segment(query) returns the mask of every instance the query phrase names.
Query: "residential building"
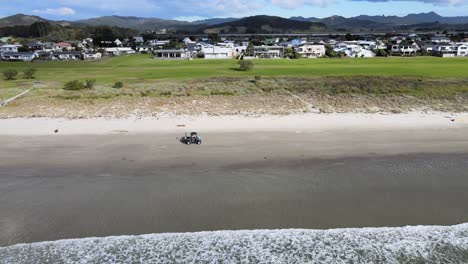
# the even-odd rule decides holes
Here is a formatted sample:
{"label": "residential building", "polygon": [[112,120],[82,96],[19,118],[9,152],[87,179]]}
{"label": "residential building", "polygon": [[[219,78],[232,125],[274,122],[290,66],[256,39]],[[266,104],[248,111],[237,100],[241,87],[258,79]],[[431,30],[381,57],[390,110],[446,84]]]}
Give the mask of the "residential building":
{"label": "residential building", "polygon": [[34,52],[5,52],[1,54],[1,59],[7,61],[20,61],[29,62],[34,60],[37,56],[38,55]]}
{"label": "residential building", "polygon": [[55,43],[53,47],[53,50],[56,51],[69,51],[74,50],[74,48],[70,43],[64,42],[58,42],[60,43]]}
{"label": "residential building", "polygon": [[191,53],[190,51],[183,49],[164,50],[160,49],[162,50],[155,50],[153,51],[154,57],[153,56],[154,59],[167,60],[177,60],[190,59],[192,58]]}
{"label": "residential building", "polygon": [[82,58],[83,57],[81,52],[71,51],[67,51],[63,52],[52,52],[50,55],[50,59],[53,60],[67,61],[68,60],[81,60]]}
{"label": "residential building", "polygon": [[389,46],[389,51],[393,54],[391,55],[396,55],[407,56],[416,55],[416,54],[420,49],[416,42],[411,42],[413,43],[407,42],[402,42],[398,44],[393,44]]}
{"label": "residential building", "polygon": [[325,54],[326,50],[324,45],[322,44],[306,43],[296,48],[295,49],[296,53],[300,54],[302,58],[314,58],[323,57]]}
{"label": "residential building", "polygon": [[275,58],[283,58],[284,56],[284,47],[280,46],[254,46],[254,57],[257,58],[266,58],[270,59]]}
{"label": "residential building", "polygon": [[87,52],[83,53],[83,59],[86,60],[98,60],[102,58],[102,54],[98,52]]}
{"label": "residential building", "polygon": [[434,45],[433,48],[432,52],[434,56],[447,57],[456,57],[458,52],[458,45],[452,44],[441,44],[437,45]]}
{"label": "residential building", "polygon": [[468,43],[466,44],[462,44],[458,45],[457,54],[457,56],[468,56]]}
{"label": "residential building", "polygon": [[230,59],[235,57],[236,55],[233,48],[229,47],[221,46],[204,46],[202,49],[202,53],[204,54],[204,58],[207,59]]}
{"label": "residential building", "polygon": [[135,50],[132,49],[128,47],[112,47],[110,48],[104,48],[104,52],[106,55],[117,56],[129,54],[134,54],[136,53]]}
{"label": "residential building", "polygon": [[6,52],[18,52],[18,48],[22,47],[20,46],[22,45],[12,45],[6,44],[8,45],[0,45],[0,54]]}
{"label": "residential building", "polygon": [[147,45],[143,45],[141,46],[137,46],[136,48],[136,52],[145,53],[151,53],[152,49],[153,51],[153,46]]}

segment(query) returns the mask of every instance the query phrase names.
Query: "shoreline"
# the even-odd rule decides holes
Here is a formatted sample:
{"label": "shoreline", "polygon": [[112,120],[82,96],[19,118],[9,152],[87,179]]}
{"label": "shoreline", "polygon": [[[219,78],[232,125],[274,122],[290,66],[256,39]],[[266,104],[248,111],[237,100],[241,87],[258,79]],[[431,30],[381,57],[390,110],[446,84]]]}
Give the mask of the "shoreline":
{"label": "shoreline", "polygon": [[0,136],[39,136],[56,134],[61,135],[105,135],[114,134],[175,133],[197,131],[205,133],[218,132],[279,132],[283,131],[300,133],[307,132],[319,132],[331,130],[389,130],[412,129],[444,129],[468,127],[468,113],[420,112],[414,112],[397,114],[389,113],[313,113],[282,115],[254,115],[250,116],[240,115],[209,116],[205,115],[192,116],[164,114],[157,117],[107,118],[74,119],[56,118],[22,118],[0,119]]}

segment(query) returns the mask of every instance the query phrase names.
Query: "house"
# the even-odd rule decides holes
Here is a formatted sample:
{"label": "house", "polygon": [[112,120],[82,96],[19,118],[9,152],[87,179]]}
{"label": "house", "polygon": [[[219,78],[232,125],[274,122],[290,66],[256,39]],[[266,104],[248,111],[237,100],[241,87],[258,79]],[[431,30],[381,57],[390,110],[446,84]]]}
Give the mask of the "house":
{"label": "house", "polygon": [[140,36],[136,36],[138,37],[133,37],[134,42],[138,44],[144,43],[144,38]]}
{"label": "house", "polygon": [[[360,45],[356,44],[339,43],[335,45],[334,51],[345,55],[348,57],[353,58],[364,58],[375,57],[375,53],[368,49],[367,49]],[[352,43],[356,43],[358,42],[354,42]]]}
{"label": "house", "polygon": [[190,51],[183,49],[176,49],[172,50],[155,50],[153,51],[154,57],[153,56],[154,59],[167,60],[177,60],[177,59],[181,60],[186,59],[190,59],[192,58],[191,53]]}
{"label": "house", "polygon": [[81,52],[71,51],[67,51],[63,52],[52,52],[50,55],[50,59],[53,60],[67,61],[68,60],[81,60],[82,58],[83,57]]}
{"label": "house", "polygon": [[204,58],[207,59],[230,59],[235,57],[236,55],[233,48],[224,46],[204,46],[202,49],[202,53],[204,54]]}
{"label": "house", "polygon": [[458,46],[453,44],[441,44],[437,45],[434,45],[433,48],[432,53],[434,56],[447,57],[456,57],[458,52]]}
{"label": "house", "polygon": [[195,41],[193,41],[188,37],[186,37],[181,41],[186,45],[190,43],[195,43]]}
{"label": "house", "polygon": [[38,55],[34,52],[5,52],[1,54],[1,59],[7,61],[19,61],[30,62],[34,60],[37,56]]}
{"label": "house", "polygon": [[270,59],[275,58],[283,58],[284,56],[284,47],[280,46],[254,46],[254,57],[257,58],[266,58]]}
{"label": "house", "polygon": [[44,48],[43,44],[40,42],[30,42],[25,45],[28,46],[29,49],[35,51],[39,50],[43,50]]}
{"label": "house", "polygon": [[325,54],[326,50],[324,45],[322,44],[306,43],[296,48],[295,49],[296,53],[300,54],[302,58],[314,58],[323,57]]}
{"label": "house", "polygon": [[458,45],[457,54],[457,56],[468,56],[468,43],[466,44],[464,44]]}
{"label": "house", "polygon": [[18,48],[22,47],[20,46],[22,45],[0,45],[0,53],[9,52],[18,52]]}
{"label": "house", "polygon": [[431,38],[431,42],[434,44],[446,44],[450,43],[450,39],[448,37],[444,36],[435,36]]}
{"label": "house", "polygon": [[393,54],[391,55],[396,55],[407,56],[416,55],[417,51],[421,50],[420,49],[416,42],[411,42],[413,43],[407,42],[402,42],[398,44],[393,44],[389,46],[389,51]]}
{"label": "house", "polygon": [[70,43],[64,42],[58,42],[60,43],[55,43],[53,49],[56,51],[61,51],[59,50],[66,51],[70,51],[74,49]]}
{"label": "house", "polygon": [[83,59],[86,60],[98,60],[102,58],[102,54],[98,52],[87,52],[83,53]]}
{"label": "house", "polygon": [[122,47],[123,45],[122,41],[121,41],[118,39],[117,39],[112,43],[114,43],[116,47]]}
{"label": "house", "polygon": [[104,49],[104,53],[108,55],[115,56],[123,55],[128,54],[134,54],[136,53],[135,50],[132,49],[128,47],[113,47],[111,48],[106,48]]}
{"label": "house", "polygon": [[153,50],[153,46],[147,45],[143,45],[141,46],[137,46],[136,48],[136,52],[145,53],[149,53]]}
{"label": "house", "polygon": [[162,48],[166,45],[170,43],[170,40],[150,40],[148,43],[149,45],[154,47],[155,48]]}

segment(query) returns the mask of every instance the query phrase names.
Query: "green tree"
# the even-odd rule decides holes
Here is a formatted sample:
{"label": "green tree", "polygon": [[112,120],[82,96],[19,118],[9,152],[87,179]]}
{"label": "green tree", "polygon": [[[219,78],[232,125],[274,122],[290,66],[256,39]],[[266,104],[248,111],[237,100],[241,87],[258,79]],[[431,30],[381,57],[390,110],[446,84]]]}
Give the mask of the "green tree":
{"label": "green tree", "polygon": [[52,27],[49,22],[36,22],[30,25],[30,33],[32,37],[44,37],[47,35],[52,31]]}
{"label": "green tree", "polygon": [[8,70],[4,70],[3,73],[5,80],[14,80],[18,73],[17,70],[13,69],[6,69]]}
{"label": "green tree", "polygon": [[25,78],[28,79],[33,79],[35,74],[37,70],[34,68],[28,68],[26,69],[25,69],[23,73]]}
{"label": "green tree", "polygon": [[337,53],[334,51],[332,46],[328,45],[325,46],[326,50],[326,56],[332,58],[337,57]]}

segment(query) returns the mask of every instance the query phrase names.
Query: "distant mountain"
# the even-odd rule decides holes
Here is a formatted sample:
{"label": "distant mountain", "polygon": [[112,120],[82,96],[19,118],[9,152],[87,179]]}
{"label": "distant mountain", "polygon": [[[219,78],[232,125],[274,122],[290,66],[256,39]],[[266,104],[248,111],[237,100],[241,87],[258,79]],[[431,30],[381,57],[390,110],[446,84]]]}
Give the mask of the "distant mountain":
{"label": "distant mountain", "polygon": [[230,22],[235,21],[240,19],[238,18],[210,18],[212,19],[198,20],[191,23],[194,24],[198,24],[213,25]]}
{"label": "distant mountain", "polygon": [[373,16],[361,15],[354,18],[382,23],[399,25],[416,24],[437,22],[451,24],[461,24],[468,23],[468,16],[452,17],[444,17],[434,12],[427,12],[429,13],[409,14],[403,17],[393,16]]}
{"label": "distant mountain", "polygon": [[389,31],[426,29],[437,30],[467,30],[468,16],[450,17],[443,17],[434,12],[411,14],[404,16],[374,16],[362,15],[348,18],[340,16],[334,16],[323,18],[295,16],[288,19],[279,17],[262,15],[243,18],[213,18],[191,22],[153,18],[145,18],[129,16],[105,16],[75,21],[57,21],[49,20],[36,16],[21,14],[0,18],[0,28],[16,26],[28,26],[36,22],[43,22],[47,21],[53,25],[80,27],[89,26],[111,26],[131,29],[141,31],[149,31],[165,29],[172,32],[176,31],[180,33],[189,34],[194,32],[217,33],[291,33],[335,31],[361,32],[370,31],[378,31],[382,32]]}
{"label": "distant mountain", "polygon": [[267,33],[287,33],[308,32],[321,31],[326,29],[326,25],[322,23],[311,22],[307,21],[302,21],[287,19],[281,17],[260,15],[261,16],[252,16],[233,21],[214,25],[203,28],[203,33],[250,33],[254,34]]}
{"label": "distant mountain", "polygon": [[27,15],[21,14],[16,14],[16,15],[0,18],[0,27],[5,27],[21,25],[30,25],[36,22],[45,22],[49,20],[42,18],[38,16]]}
{"label": "distant mountain", "polygon": [[140,30],[144,31],[147,30],[173,29],[177,29],[192,24],[189,22],[173,20],[168,20],[156,18],[144,18],[128,16],[104,16],[100,17],[82,20],[76,22],[86,25],[93,26],[109,26],[122,27]]}

